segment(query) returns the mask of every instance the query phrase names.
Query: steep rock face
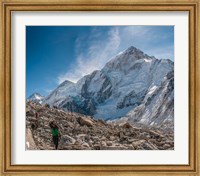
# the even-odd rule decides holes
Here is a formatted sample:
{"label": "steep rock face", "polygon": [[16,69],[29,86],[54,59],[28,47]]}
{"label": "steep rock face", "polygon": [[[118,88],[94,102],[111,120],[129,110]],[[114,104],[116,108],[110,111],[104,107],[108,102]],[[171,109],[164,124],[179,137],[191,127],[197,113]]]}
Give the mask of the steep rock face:
{"label": "steep rock face", "polygon": [[[55,105],[67,111],[71,111],[93,116],[98,119],[110,120],[125,117],[133,122],[135,121],[147,124],[157,124],[164,121],[159,119],[173,119],[173,80],[170,84],[172,87],[168,86],[168,79],[166,80],[167,75],[173,72],[174,69],[173,62],[169,60],[160,60],[153,57],[149,56],[138,49],[134,47],[130,47],[122,53],[118,55],[107,63],[101,70],[97,70],[88,75],[85,76],[76,83],[68,83],[69,81],[64,82],[43,101],[43,103],[47,103],[52,106]],[[174,77],[172,73],[170,77]],[[146,119],[153,119],[151,120],[143,120]],[[166,104],[165,108],[162,106]],[[165,92],[167,96],[164,96]]]}
{"label": "steep rock face", "polygon": [[120,124],[126,122],[133,124],[142,123],[140,124],[153,125],[163,127],[168,127],[172,129],[173,131],[174,103],[174,74],[173,72],[169,72],[164,79],[160,87],[158,87],[154,86],[149,88],[148,92],[144,98],[140,105],[137,106],[126,114],[125,116],[119,119],[112,121],[118,124]]}
{"label": "steep rock face", "polygon": [[112,85],[110,81],[106,75],[101,71],[97,71],[99,70],[95,71],[90,75],[87,76],[85,81],[81,89],[81,94],[83,98],[87,99],[91,99],[93,98],[96,102],[98,104],[102,103],[107,99],[109,98],[112,93],[112,89],[111,91]]}

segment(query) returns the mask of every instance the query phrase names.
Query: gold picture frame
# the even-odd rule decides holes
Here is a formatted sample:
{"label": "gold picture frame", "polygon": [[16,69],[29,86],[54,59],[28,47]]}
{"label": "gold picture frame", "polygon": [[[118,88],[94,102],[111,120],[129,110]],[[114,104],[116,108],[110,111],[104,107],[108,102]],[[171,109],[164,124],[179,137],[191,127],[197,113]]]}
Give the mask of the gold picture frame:
{"label": "gold picture frame", "polygon": [[[200,38],[200,24],[199,20],[200,14],[200,0],[176,0],[172,1],[168,0],[95,0],[70,0],[72,1],[62,0],[57,1],[49,0],[35,0],[31,1],[25,0],[1,0],[1,20],[0,35],[1,41],[0,48],[1,52],[0,69],[0,120],[1,124],[0,131],[0,154],[1,158],[0,165],[1,166],[0,175],[5,174],[13,175],[17,173],[23,173],[29,175],[41,174],[42,175],[48,175],[52,174],[57,175],[61,175],[64,173],[68,175],[86,175],[90,174],[95,175],[148,175],[165,175],[169,174],[176,175],[200,175],[199,167],[200,168],[199,160],[200,158],[200,117],[199,113],[200,97],[199,89],[200,77]],[[12,85],[11,78],[11,14],[14,11],[188,11],[189,13],[189,145],[189,165],[12,165],[11,162],[11,129],[11,87]]]}

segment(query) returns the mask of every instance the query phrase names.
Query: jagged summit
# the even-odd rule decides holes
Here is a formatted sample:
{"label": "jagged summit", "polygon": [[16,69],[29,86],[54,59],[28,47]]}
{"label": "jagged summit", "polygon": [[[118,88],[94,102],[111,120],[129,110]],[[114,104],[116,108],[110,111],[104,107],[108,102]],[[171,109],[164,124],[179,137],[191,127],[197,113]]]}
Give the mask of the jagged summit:
{"label": "jagged summit", "polygon": [[137,59],[141,59],[146,57],[150,58],[154,58],[156,57],[152,57],[148,55],[139,49],[133,46],[130,46],[130,47],[120,54],[121,55],[134,56],[136,60]]}
{"label": "jagged summit", "polygon": [[132,53],[132,54],[136,52],[144,53],[141,51],[141,50],[133,46],[130,46],[129,48],[124,51],[127,53]]}
{"label": "jagged summit", "polygon": [[105,71],[109,69],[116,70],[124,70],[124,71],[128,70],[133,67],[134,64],[135,66],[135,63],[148,62],[156,61],[159,60],[152,56],[150,56],[144,53],[144,52],[133,46],[132,46],[127,49],[119,54],[108,62],[103,69]]}

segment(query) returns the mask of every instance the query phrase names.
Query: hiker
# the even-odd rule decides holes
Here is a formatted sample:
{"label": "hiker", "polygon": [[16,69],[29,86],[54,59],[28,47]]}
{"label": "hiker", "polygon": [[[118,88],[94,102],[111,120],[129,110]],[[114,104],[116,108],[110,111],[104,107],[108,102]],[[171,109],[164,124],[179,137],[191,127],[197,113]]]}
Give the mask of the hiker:
{"label": "hiker", "polygon": [[54,122],[51,122],[50,125],[52,134],[53,140],[55,147],[56,151],[58,147],[59,136],[59,132],[58,127]]}

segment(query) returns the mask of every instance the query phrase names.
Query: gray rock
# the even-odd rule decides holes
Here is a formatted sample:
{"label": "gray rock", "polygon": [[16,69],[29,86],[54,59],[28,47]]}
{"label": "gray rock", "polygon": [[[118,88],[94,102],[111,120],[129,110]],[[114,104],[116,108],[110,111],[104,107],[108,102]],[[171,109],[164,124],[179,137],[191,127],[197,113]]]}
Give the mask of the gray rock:
{"label": "gray rock", "polygon": [[66,135],[63,135],[60,140],[60,143],[64,145],[64,144],[68,143],[73,144],[77,141],[76,140],[70,136]]}
{"label": "gray rock", "polygon": [[[36,119],[35,116],[26,116],[26,127],[27,131],[26,137],[28,138],[26,141],[26,149],[29,150],[35,149],[40,150],[54,150],[55,148],[52,138],[51,129],[49,123],[53,121],[57,123],[61,137],[59,140],[59,144],[58,149],[61,150],[173,150],[174,146],[174,139],[173,132],[169,130],[164,130],[156,128],[150,128],[146,126],[141,125],[137,127],[133,127],[129,125],[123,123],[123,125],[116,125],[111,122],[107,123],[106,121],[93,119],[89,116],[85,116],[80,114],[74,113],[70,113],[59,110],[43,107],[43,111],[40,112],[40,118]],[[34,105],[30,106],[30,101],[27,105],[27,111],[37,111],[41,109],[41,105]],[[35,128],[31,128],[33,124]],[[73,121],[69,120],[73,118]]]}
{"label": "gray rock", "polygon": [[112,146],[114,144],[110,141],[108,141],[106,142],[107,146]]}

